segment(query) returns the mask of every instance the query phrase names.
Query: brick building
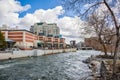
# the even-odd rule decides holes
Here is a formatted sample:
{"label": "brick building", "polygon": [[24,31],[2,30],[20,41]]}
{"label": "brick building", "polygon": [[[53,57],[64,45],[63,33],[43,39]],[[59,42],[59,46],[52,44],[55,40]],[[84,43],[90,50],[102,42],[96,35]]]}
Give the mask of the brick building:
{"label": "brick building", "polygon": [[15,45],[14,46],[21,48],[29,48],[33,46],[35,46],[35,44],[38,38],[39,37],[34,34],[26,30],[2,30],[2,32],[6,40],[9,39],[13,40],[14,42],[15,40]]}
{"label": "brick building", "polygon": [[[98,38],[99,37],[92,37],[88,38],[85,38],[85,43],[86,47],[91,47],[96,50],[104,51],[104,49]],[[106,48],[108,52],[113,52],[115,39],[113,36],[113,39],[112,39],[110,44],[105,44]]]}
{"label": "brick building", "polygon": [[28,49],[32,47],[44,47],[53,48],[51,47],[58,48],[63,48],[65,44],[65,39],[63,38],[59,38],[49,37],[43,36],[39,36],[29,31],[25,30],[2,30],[2,32],[6,40],[9,39],[15,41],[15,44],[12,46],[20,47],[18,48]]}

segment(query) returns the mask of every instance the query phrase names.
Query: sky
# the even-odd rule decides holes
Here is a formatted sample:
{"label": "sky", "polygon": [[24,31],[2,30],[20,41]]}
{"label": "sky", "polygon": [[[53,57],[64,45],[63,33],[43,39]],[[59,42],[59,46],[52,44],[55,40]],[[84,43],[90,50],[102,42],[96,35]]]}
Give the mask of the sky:
{"label": "sky", "polygon": [[26,6],[24,5],[28,4],[32,7],[31,8],[24,12],[20,14],[20,17],[22,17],[27,13],[33,13],[35,10],[40,9],[45,9],[43,10],[51,9],[61,4],[56,0],[17,0],[20,1],[22,6]]}
{"label": "sky", "polygon": [[[64,37],[62,38],[66,38],[66,43],[69,43],[71,39],[72,40],[76,40],[77,42],[82,41],[83,41],[84,36],[87,36],[80,33],[85,31],[81,29],[86,25],[83,25],[84,21],[75,15],[71,12],[65,10],[63,6],[60,4],[59,0],[0,0],[0,26],[4,25],[11,26],[9,27],[13,28],[17,26],[18,26],[19,29],[25,29],[29,30],[31,25],[32,25],[38,22],[56,23],[57,25],[60,29],[60,34]],[[101,4],[99,8],[98,7],[96,11],[99,13],[100,17],[101,15],[101,11],[106,10],[108,9],[103,5]],[[80,3],[80,9],[83,11],[92,5],[88,3],[89,4],[81,5],[81,2],[77,4],[79,5]],[[112,10],[116,13],[120,12],[119,11],[119,9],[113,7]],[[108,0],[108,2],[113,4],[113,1],[115,0]],[[120,4],[116,4],[114,5],[118,5]],[[90,35],[89,33],[88,36]],[[120,22],[120,19],[119,20]]]}
{"label": "sky", "polygon": [[80,35],[79,32],[79,26],[77,25],[78,23],[81,24],[82,22],[79,17],[74,16],[70,17],[71,16],[65,16],[66,12],[63,8],[61,4],[58,1],[60,0],[0,0],[0,26],[4,25],[4,24],[13,28],[14,27],[19,26],[17,27],[21,29],[25,29],[29,30],[30,26],[34,24],[35,23],[39,22],[56,23],[60,29],[61,36],[62,34],[64,39],[65,37],[66,39],[66,43],[69,43],[70,40],[76,40],[77,42],[81,41]]}

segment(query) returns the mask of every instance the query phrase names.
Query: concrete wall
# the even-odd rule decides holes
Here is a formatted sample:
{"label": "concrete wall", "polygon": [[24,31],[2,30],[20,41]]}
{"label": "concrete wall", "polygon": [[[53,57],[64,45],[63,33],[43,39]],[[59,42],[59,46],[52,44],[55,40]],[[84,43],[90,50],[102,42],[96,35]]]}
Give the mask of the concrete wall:
{"label": "concrete wall", "polygon": [[70,49],[64,49],[50,50],[40,50],[36,49],[32,50],[20,51],[14,51],[11,53],[0,53],[0,60],[3,60],[13,58],[20,58],[25,57],[38,56],[46,55],[51,54],[59,53],[68,52],[72,52],[77,50],[74,48]]}

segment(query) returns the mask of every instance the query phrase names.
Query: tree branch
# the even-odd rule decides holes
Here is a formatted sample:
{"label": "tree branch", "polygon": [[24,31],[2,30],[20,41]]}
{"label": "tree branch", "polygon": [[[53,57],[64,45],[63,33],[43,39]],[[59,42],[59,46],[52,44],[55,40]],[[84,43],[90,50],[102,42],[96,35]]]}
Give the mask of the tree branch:
{"label": "tree branch", "polygon": [[100,4],[103,4],[105,2],[99,2],[89,7],[83,14],[83,15],[88,12],[91,8],[96,6]]}
{"label": "tree branch", "polygon": [[102,0],[105,2],[103,2],[106,6],[110,12],[110,13],[115,24],[115,27],[118,29],[117,21],[115,16],[112,10],[106,1],[107,0]]}

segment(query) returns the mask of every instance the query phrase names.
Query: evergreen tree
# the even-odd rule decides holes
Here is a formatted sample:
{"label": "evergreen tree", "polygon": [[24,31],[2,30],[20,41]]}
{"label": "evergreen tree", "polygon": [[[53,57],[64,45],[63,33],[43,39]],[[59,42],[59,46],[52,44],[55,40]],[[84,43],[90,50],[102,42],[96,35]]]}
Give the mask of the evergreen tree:
{"label": "evergreen tree", "polygon": [[4,37],[1,31],[0,32],[0,48],[5,48],[6,46],[6,42]]}

